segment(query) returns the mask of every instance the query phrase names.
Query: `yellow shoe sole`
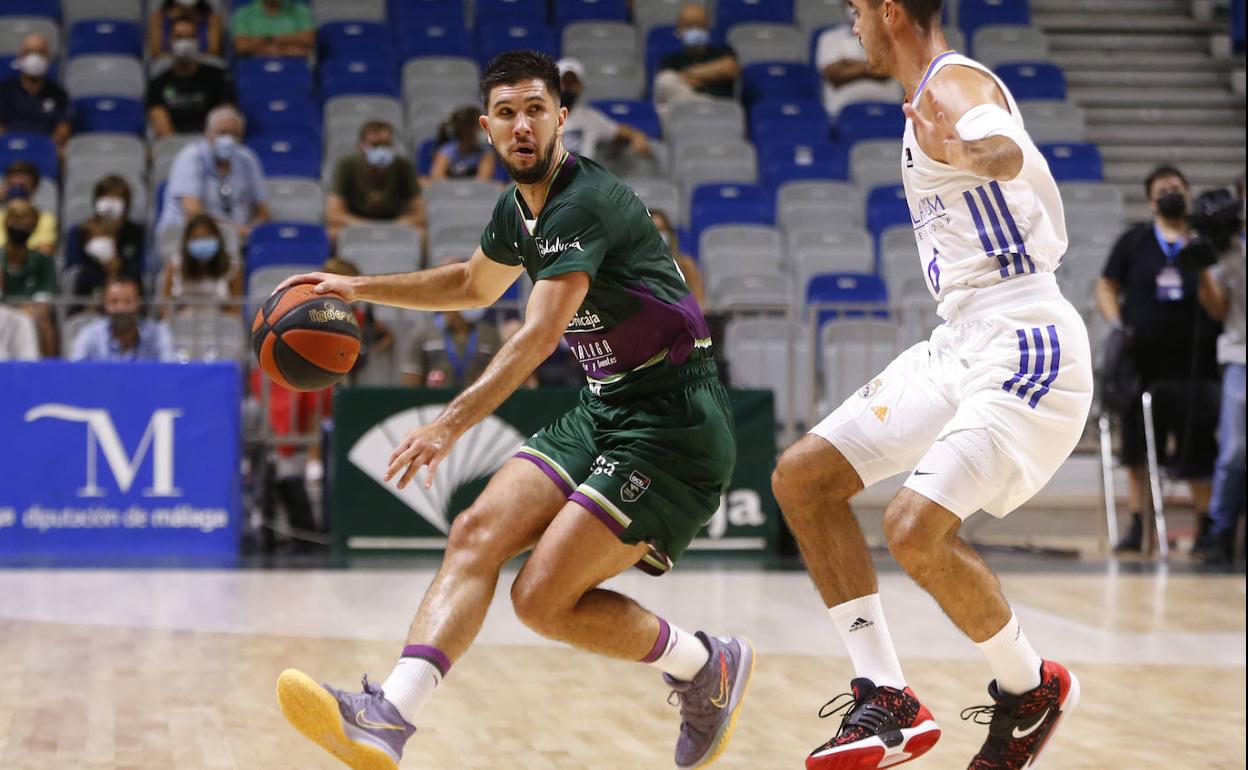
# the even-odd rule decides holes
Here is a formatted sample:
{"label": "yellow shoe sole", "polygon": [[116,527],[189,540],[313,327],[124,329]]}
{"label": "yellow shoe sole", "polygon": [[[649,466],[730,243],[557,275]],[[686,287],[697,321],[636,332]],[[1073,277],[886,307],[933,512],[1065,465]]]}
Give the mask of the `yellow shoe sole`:
{"label": "yellow shoe sole", "polygon": [[399,766],[381,749],[352,740],[344,732],[337,700],[319,684],[302,672],[288,668],[279,675],[276,688],[279,705],[286,719],[302,734],[354,770],[399,770]]}
{"label": "yellow shoe sole", "polygon": [[694,766],[689,770],[699,770],[713,764],[726,750],[732,737],[734,730],[747,696],[757,662],[758,657],[757,652],[749,638],[740,637],[741,641],[748,646],[751,652],[750,668],[745,681],[738,704],[731,715],[728,726],[711,752],[698,764]]}

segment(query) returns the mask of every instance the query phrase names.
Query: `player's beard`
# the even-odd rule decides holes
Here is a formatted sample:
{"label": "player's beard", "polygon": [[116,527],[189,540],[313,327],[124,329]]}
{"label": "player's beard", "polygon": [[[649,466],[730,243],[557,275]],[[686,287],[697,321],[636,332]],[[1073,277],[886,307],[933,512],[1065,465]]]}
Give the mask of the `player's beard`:
{"label": "player's beard", "polygon": [[551,139],[545,148],[539,148],[535,163],[527,169],[512,165],[507,158],[500,157],[505,169],[512,180],[520,184],[535,184],[541,182],[550,171],[553,160],[555,146],[558,138],[556,133]]}

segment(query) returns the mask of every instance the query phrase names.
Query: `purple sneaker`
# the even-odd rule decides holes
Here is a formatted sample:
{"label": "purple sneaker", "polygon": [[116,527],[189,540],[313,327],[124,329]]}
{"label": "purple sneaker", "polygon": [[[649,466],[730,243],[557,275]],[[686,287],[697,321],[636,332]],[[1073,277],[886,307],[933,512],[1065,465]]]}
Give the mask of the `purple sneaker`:
{"label": "purple sneaker", "polygon": [[279,703],[284,715],[295,728],[354,770],[398,770],[404,744],[417,730],[402,718],[395,706],[385,699],[381,688],[372,684],[364,676],[362,693],[346,692],[320,684],[301,672],[289,668],[280,675],[277,686]]}
{"label": "purple sneaker", "polygon": [[696,635],[710,648],[710,660],[692,682],[682,682],[664,674],[664,679],[679,699],[682,721],[680,734],[675,753],[676,766],[683,769],[706,767],[717,759],[726,749],[737,721],[754,668],[755,656],[751,643],[745,637],[709,637],[700,631]]}

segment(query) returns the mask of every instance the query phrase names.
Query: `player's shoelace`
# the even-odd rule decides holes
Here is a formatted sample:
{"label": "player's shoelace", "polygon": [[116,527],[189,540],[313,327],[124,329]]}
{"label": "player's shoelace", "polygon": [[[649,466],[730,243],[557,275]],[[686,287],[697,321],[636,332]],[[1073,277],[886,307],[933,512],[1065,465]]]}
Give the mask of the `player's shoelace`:
{"label": "player's shoelace", "polygon": [[[998,704],[969,707],[963,710],[960,715],[961,720],[989,727],[989,734],[984,745],[971,766],[972,770],[979,767],[992,768],[1003,766],[1009,757],[1009,751],[1012,742],[1007,738],[999,736],[991,727],[998,718],[1005,720],[1010,719],[1009,713]],[[1015,758],[1024,760],[1030,755],[1025,751]]]}
{"label": "player's shoelace", "polygon": [[692,739],[700,739],[710,734],[715,721],[722,711],[712,705],[709,698],[696,696],[690,697],[692,690],[685,692],[674,690],[670,692],[667,700],[668,704],[680,709],[682,719],[681,732]]}
{"label": "player's shoelace", "polygon": [[842,714],[841,722],[837,732],[838,738],[849,729],[858,728],[877,734],[894,722],[894,717],[888,709],[870,702],[869,698],[860,700],[854,693],[849,692],[838,695],[819,709],[819,718],[831,718]]}

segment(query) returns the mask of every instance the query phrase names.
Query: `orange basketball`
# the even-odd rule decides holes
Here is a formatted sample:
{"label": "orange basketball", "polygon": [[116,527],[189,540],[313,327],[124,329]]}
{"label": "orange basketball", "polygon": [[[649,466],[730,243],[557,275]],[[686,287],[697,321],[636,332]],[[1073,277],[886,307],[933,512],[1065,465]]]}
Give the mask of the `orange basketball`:
{"label": "orange basketball", "polygon": [[352,307],[337,293],[316,294],[312,284],[299,284],[271,295],[257,313],[252,326],[252,346],[262,369],[279,385],[295,391],[313,391],[326,388],[341,380],[354,366],[361,347],[361,332]]}

